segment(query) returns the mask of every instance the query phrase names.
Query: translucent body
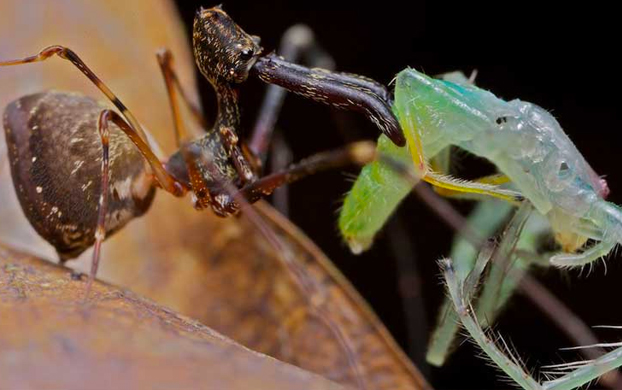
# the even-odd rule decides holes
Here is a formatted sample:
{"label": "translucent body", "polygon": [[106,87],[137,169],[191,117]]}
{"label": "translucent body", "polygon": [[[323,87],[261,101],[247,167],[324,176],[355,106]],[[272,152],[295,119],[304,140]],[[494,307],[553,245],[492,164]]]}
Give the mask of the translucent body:
{"label": "translucent body", "polygon": [[[396,81],[394,110],[409,140],[420,138],[425,158],[432,158],[449,145],[454,145],[490,161],[503,173],[509,177],[514,185],[534,206],[541,214],[547,216],[560,243],[566,252],[575,252],[589,237],[603,242],[590,253],[571,256],[558,256],[554,259],[561,265],[575,265],[587,263],[607,253],[615,243],[622,241],[622,215],[618,207],[605,201],[600,194],[606,193],[606,185],[593,171],[552,115],[536,105],[518,100],[506,102],[489,92],[468,84],[434,79],[408,68],[398,75]],[[393,183],[404,181],[397,172],[382,168],[383,162],[375,162],[365,167],[347,198],[340,216],[340,230],[354,251],[360,251],[370,245],[375,235],[411,187]],[[405,161],[417,161],[414,157],[417,151],[400,149],[380,138],[378,149],[380,153]],[[366,203],[360,203],[361,193],[365,194]]]}

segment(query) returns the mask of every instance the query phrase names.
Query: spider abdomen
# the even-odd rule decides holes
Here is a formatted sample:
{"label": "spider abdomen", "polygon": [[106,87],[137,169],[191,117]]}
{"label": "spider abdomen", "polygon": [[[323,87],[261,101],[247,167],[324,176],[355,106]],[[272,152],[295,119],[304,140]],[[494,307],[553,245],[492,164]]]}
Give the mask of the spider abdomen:
{"label": "spider abdomen", "polygon": [[[35,230],[55,248],[63,260],[76,257],[94,243],[101,186],[102,144],[98,129],[99,114],[108,107],[91,98],[79,94],[53,91],[24,96],[8,105],[4,114],[4,125],[13,182],[23,211]],[[124,133],[114,124],[110,122],[110,164],[107,214],[105,228],[107,237],[121,228],[134,217],[142,215],[149,207],[155,194],[150,172],[139,151]]]}

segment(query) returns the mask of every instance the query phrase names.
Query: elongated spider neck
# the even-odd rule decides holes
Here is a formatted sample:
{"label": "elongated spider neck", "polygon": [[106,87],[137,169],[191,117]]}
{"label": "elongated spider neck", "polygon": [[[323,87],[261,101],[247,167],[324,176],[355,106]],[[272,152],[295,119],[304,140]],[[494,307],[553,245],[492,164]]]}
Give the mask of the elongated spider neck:
{"label": "elongated spider neck", "polygon": [[240,122],[240,116],[238,104],[238,90],[231,83],[221,83],[214,86],[217,94],[218,102],[218,112],[215,124],[215,129],[217,130],[223,127],[228,127],[237,130]]}

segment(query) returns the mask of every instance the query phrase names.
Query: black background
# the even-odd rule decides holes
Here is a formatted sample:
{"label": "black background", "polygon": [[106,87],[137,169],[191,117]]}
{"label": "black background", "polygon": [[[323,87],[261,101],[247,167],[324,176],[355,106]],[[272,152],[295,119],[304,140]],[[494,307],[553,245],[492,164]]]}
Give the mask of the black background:
{"label": "black background", "polygon": [[[407,2],[383,1],[368,5],[330,1],[234,1],[223,3],[224,9],[249,33],[259,35],[267,52],[276,49],[280,36],[286,28],[296,23],[305,23],[313,29],[323,47],[333,55],[339,70],[362,74],[386,84],[406,65],[433,75],[454,70],[478,70],[477,84],[508,100],[516,98],[536,103],[553,113],[596,171],[607,175],[614,203],[622,204],[622,173],[619,169],[621,119],[619,114],[622,83],[619,54],[620,23],[616,9],[588,3],[556,5],[524,2],[458,3],[411,0]],[[425,344],[443,295],[436,260],[448,252],[452,232],[415,197],[407,199],[392,222],[391,234],[386,230],[371,251],[362,256],[352,256],[337,235],[336,216],[340,201],[350,185],[346,175],[342,171],[321,174],[290,186],[291,218],[327,253],[370,303],[402,346],[410,355],[436,388],[499,388],[508,386],[484,360],[474,357],[478,352],[468,343],[462,345],[444,368],[430,368],[423,360]],[[347,140],[377,137],[376,129],[358,115],[337,115],[327,107],[289,95],[278,124],[296,159],[342,145]],[[622,312],[619,308],[620,259],[613,255],[609,260],[606,274],[601,262],[587,278],[587,272],[538,271],[538,278],[590,325],[622,325]],[[572,359],[577,355],[557,350],[572,343],[525,298],[519,296],[512,300],[497,328],[511,341],[530,367]],[[401,244],[400,255],[408,257],[420,273],[409,285],[423,304],[405,308],[399,294],[397,263],[388,235],[397,235],[400,231],[414,251],[409,254]],[[259,81],[250,81],[242,89],[243,121],[242,136],[248,135],[265,87]],[[180,1],[178,3],[189,30],[196,8],[215,5],[199,1]],[[476,176],[481,167],[466,157],[459,162],[465,177]],[[208,84],[200,79],[206,109],[213,110],[213,96]],[[405,309],[418,319],[412,336],[408,336]],[[598,334],[603,340],[616,341],[621,335],[611,332]],[[457,204],[462,211],[469,211],[469,204]]]}

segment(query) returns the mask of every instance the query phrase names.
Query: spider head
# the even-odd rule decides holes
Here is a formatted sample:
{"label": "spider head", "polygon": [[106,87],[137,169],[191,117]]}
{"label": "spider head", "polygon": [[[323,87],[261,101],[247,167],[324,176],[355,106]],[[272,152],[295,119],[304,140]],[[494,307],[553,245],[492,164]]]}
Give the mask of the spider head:
{"label": "spider head", "polygon": [[193,44],[195,59],[202,74],[214,85],[223,82],[234,83],[241,83],[247,79],[251,68],[255,63],[262,50],[259,37],[250,35],[241,29],[218,5],[209,9],[200,8],[195,17],[193,31]]}

